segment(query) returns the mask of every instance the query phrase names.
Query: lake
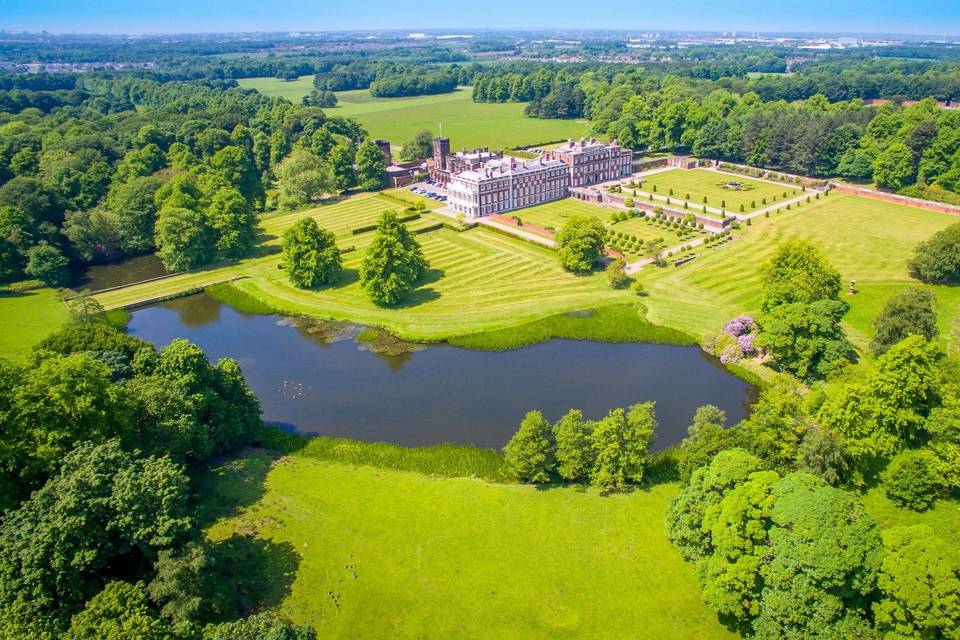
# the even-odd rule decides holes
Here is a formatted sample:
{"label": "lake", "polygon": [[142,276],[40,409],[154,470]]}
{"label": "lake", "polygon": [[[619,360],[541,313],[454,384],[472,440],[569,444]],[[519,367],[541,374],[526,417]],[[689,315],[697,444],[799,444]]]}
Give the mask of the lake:
{"label": "lake", "polygon": [[653,449],[659,450],[682,441],[697,406],[713,403],[725,411],[731,424],[745,417],[757,391],[696,347],[631,343],[615,344],[585,341],[557,340],[503,352],[474,351],[445,345],[412,345],[380,334],[372,345],[360,339],[374,332],[355,325],[279,316],[246,315],[201,293],[134,311],[129,326],[130,333],[161,347],[176,338],[185,338],[199,345],[212,360],[230,356],[239,361],[249,385],[261,400],[265,420],[300,432],[416,446],[447,442],[499,448],[508,440],[527,411],[538,408],[553,422],[570,408],[580,408],[588,419],[602,417],[609,409],[655,399],[659,426]]}

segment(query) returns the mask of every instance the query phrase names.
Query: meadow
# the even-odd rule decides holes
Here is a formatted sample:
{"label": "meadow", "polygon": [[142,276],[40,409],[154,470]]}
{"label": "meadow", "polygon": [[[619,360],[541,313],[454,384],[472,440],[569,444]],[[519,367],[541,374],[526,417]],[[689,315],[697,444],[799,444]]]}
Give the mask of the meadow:
{"label": "meadow", "polygon": [[[450,138],[453,149],[486,146],[493,149],[523,147],[584,136],[587,129],[586,120],[569,120],[528,118],[523,115],[524,103],[473,103],[471,87],[463,87],[453,93],[399,98],[375,98],[365,89],[337,92],[338,106],[324,111],[332,116],[349,117],[358,121],[373,137],[387,139],[398,149],[420,130],[428,130],[439,136],[441,125],[443,135]],[[312,76],[307,76],[288,83],[274,78],[255,78],[240,80],[240,86],[256,89],[266,95],[281,97],[297,102],[312,89]]]}
{"label": "meadow", "polygon": [[313,624],[321,638],[423,638],[428,629],[430,637],[495,638],[658,638],[671,637],[730,638],[730,634],[702,604],[692,568],[684,563],[665,537],[662,517],[677,486],[663,485],[630,493],[602,496],[593,490],[574,487],[539,489],[535,486],[491,483],[471,478],[439,478],[416,473],[330,462],[293,454],[271,465],[267,454],[256,452],[212,470],[197,486],[219,517],[207,531],[214,543],[253,535],[290,556],[280,610],[296,621]]}
{"label": "meadow", "polygon": [[[799,188],[767,182],[705,169],[674,169],[646,176],[640,190],[651,193],[655,185],[657,195],[675,198],[680,205],[685,199],[693,205],[702,206],[704,196],[708,199],[706,204],[710,207],[720,208],[724,202],[723,208],[729,212],[739,212],[742,204],[745,212],[763,208],[799,194]],[[745,188],[741,190],[728,189],[721,185],[729,181],[740,182]],[[768,204],[762,204],[765,197]]]}
{"label": "meadow", "polygon": [[67,320],[68,311],[55,290],[45,288],[28,291],[9,291],[0,289],[0,357],[15,361],[21,361],[25,359],[34,345],[56,330]]}
{"label": "meadow", "polygon": [[[678,269],[643,269],[639,276],[651,294],[645,301],[650,321],[700,336],[719,329],[733,315],[758,312],[760,293],[760,270],[780,244],[794,238],[808,240],[821,249],[844,278],[843,298],[850,303],[851,309],[845,320],[845,328],[856,345],[864,350],[873,334],[872,322],[889,298],[904,287],[919,284],[909,276],[906,265],[915,245],[939,230],[957,221],[957,217],[854,196],[834,194],[781,213],[753,219],[751,226],[743,226],[733,241],[714,248],[698,249],[699,257]],[[938,298],[942,333],[952,337],[953,349],[960,332],[960,295],[957,288],[938,286],[933,289]],[[856,280],[857,294],[848,296],[846,290],[850,280]]]}

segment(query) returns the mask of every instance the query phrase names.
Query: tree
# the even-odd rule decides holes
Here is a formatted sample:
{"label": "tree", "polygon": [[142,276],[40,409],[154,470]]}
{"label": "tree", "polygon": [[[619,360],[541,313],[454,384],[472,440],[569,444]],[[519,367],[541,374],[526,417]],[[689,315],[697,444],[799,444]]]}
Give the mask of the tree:
{"label": "tree", "polygon": [[923,282],[934,283],[953,283],[960,282],[960,223],[955,223],[936,233],[928,240],[920,243],[916,248],[913,256],[908,263],[911,274]]}
{"label": "tree", "polygon": [[82,443],[64,459],[60,472],[0,523],[0,631],[4,637],[51,639],[65,631],[71,616],[80,611],[86,601],[97,592],[109,569],[140,558],[155,558],[158,549],[177,545],[192,525],[187,513],[187,478],[182,468],[163,458],[139,459],[121,449],[116,439],[102,444]]}
{"label": "tree", "polygon": [[955,490],[960,487],[960,407],[941,407],[932,410],[926,421],[925,427],[929,440],[927,445],[935,457],[935,472],[949,490]]}
{"label": "tree", "polygon": [[910,335],[918,335],[930,340],[938,335],[937,316],[934,307],[936,300],[932,292],[920,287],[910,287],[900,292],[890,299],[874,323],[876,334],[871,343],[871,348],[877,356],[881,355],[894,345]]}
{"label": "tree", "polygon": [[432,146],[433,136],[429,130],[419,130],[412,139],[403,144],[400,155],[401,159],[405,161],[415,160],[430,157],[434,151]]}
{"label": "tree", "polygon": [[716,454],[721,450],[733,447],[736,435],[734,432],[725,428],[726,418],[725,412],[713,405],[705,405],[697,408],[692,423],[688,428],[688,437],[683,440],[678,450],[678,468],[682,482],[688,481],[694,471],[709,464]]}
{"label": "tree", "polygon": [[878,186],[890,188],[895,190],[903,188],[913,181],[914,173],[914,164],[911,151],[903,142],[895,142],[882,152],[873,163],[873,179]]}
{"label": "tree", "polygon": [[327,108],[331,108],[336,106],[338,102],[336,95],[333,91],[325,91],[313,89],[309,95],[304,96],[301,100],[303,105],[308,106]]}
{"label": "tree", "polygon": [[872,605],[878,631],[886,638],[950,638],[960,636],[960,565],[955,550],[938,538],[932,529],[924,525],[906,527],[893,527],[882,532],[884,552],[877,584],[882,597]]}
{"label": "tree", "polygon": [[243,258],[253,247],[256,240],[256,217],[249,203],[237,189],[229,187],[219,189],[213,197],[206,213],[206,219],[215,239],[214,246],[217,257],[225,259]]}
{"label": "tree", "polygon": [[410,291],[415,283],[423,274],[428,266],[419,244],[407,228],[398,219],[394,211],[384,211],[378,220],[375,238],[366,251],[360,269],[360,283],[372,301],[380,305],[394,305],[401,301]]}
{"label": "tree", "polygon": [[157,253],[167,270],[171,272],[187,271],[207,263],[213,258],[214,252],[213,247],[214,243],[211,231],[204,216],[196,211],[180,207],[168,207],[161,210],[158,216],[155,233],[155,243],[158,249]]}
{"label": "tree", "polygon": [[605,230],[602,222],[597,217],[576,215],[570,217],[566,223],[556,235],[556,245],[561,266],[565,269],[574,273],[583,274],[589,273],[592,269],[594,264],[602,254],[604,248]]}
{"label": "tree", "polygon": [[69,277],[68,260],[64,257],[59,248],[44,241],[31,248],[27,255],[26,273],[40,281],[46,286],[55,287],[63,287],[67,282]]}
{"label": "tree", "polygon": [[816,476],[833,486],[837,486],[846,481],[850,468],[850,463],[837,435],[826,429],[811,427],[807,432],[801,444],[798,456],[798,470],[806,472]]}
{"label": "tree", "polygon": [[810,422],[805,410],[803,388],[787,376],[779,376],[763,389],[750,415],[737,426],[738,440],[741,446],[768,462],[769,466],[783,472],[792,469],[797,457],[800,444],[808,430]]}
{"label": "tree", "polygon": [[288,157],[283,160],[277,168],[279,195],[279,204],[282,209],[289,210],[296,209],[308,205],[324,193],[333,189],[332,180],[328,168],[324,166],[319,157],[310,151],[298,147]]}
{"label": "tree", "polygon": [[593,467],[590,474],[590,482],[595,486],[613,490],[624,489],[629,483],[638,483],[642,480],[645,468],[650,459],[649,446],[653,439],[656,426],[653,402],[632,405],[626,413],[623,409],[614,409],[603,419],[596,423],[591,437],[593,451],[595,456]]}
{"label": "tree", "polygon": [[92,210],[72,212],[67,213],[62,231],[69,240],[73,253],[85,262],[93,262],[107,260],[119,257],[122,253],[122,239],[120,227],[114,214],[102,208],[97,208]]}
{"label": "tree", "polygon": [[[854,495],[832,487],[807,473],[793,473],[775,483],[772,490],[773,506],[769,513],[770,523],[766,554],[769,559],[761,569],[763,584],[762,602],[753,628],[758,638],[868,637],[856,635],[867,631],[864,608],[875,586],[879,565],[881,542],[875,523]],[[829,629],[832,635],[819,635]]]}
{"label": "tree", "polygon": [[124,582],[116,581],[108,583],[102,591],[87,602],[83,610],[74,616],[63,640],[176,640],[176,635],[170,625],[158,617],[149,605],[145,591],[142,583],[131,584]]}
{"label": "tree", "polygon": [[608,282],[613,289],[620,289],[629,285],[632,280],[627,274],[625,270],[626,265],[625,260],[621,258],[617,258],[608,265],[605,271]]}
{"label": "tree", "polygon": [[565,480],[572,481],[578,481],[586,478],[593,464],[593,453],[591,445],[591,439],[593,424],[583,419],[582,411],[571,409],[553,427],[553,437],[556,444],[556,465],[559,476]]}
{"label": "tree", "polygon": [[354,170],[354,161],[355,155],[353,147],[351,144],[340,143],[333,147],[326,158],[332,179],[331,187],[338,192],[346,191],[357,184],[357,177]]}
{"label": "tree", "polygon": [[917,450],[907,450],[901,453],[890,462],[884,474],[884,487],[887,497],[902,507],[917,511],[924,511],[933,505],[942,490],[943,480],[937,473],[937,461],[935,455],[927,448]]}
{"label": "tree", "polygon": [[270,612],[264,612],[237,621],[207,626],[202,633],[202,640],[317,640],[317,635],[311,627],[291,623]]}
{"label": "tree", "polygon": [[230,145],[218,150],[210,160],[210,165],[214,172],[225,180],[232,187],[238,191],[252,208],[262,208],[265,196],[263,186],[256,168],[245,150],[237,146]]}
{"label": "tree", "polygon": [[342,262],[340,253],[335,242],[335,238],[331,232],[321,229],[313,218],[307,217],[300,220],[284,232],[282,247],[282,263],[291,282],[296,286],[302,288],[311,288],[334,282],[339,278],[342,271]]}
{"label": "tree", "polygon": [[818,249],[808,242],[800,240],[792,240],[783,243],[762,270],[762,310],[768,311],[779,305],[798,302],[805,303],[837,299],[841,286],[841,275]]}
{"label": "tree", "polygon": [[542,483],[549,482],[555,465],[550,425],[539,411],[530,411],[525,416],[518,430],[504,447],[503,452],[505,462],[513,477],[523,482]]}
{"label": "tree", "polygon": [[355,156],[357,182],[360,189],[371,191],[381,188],[386,185],[385,158],[379,147],[370,139],[360,145]]}
{"label": "tree", "polygon": [[803,379],[824,378],[840,364],[854,358],[853,347],[842,331],[841,322],[848,308],[845,301],[826,299],[811,303],[795,302],[776,306],[757,317],[758,332],[754,346],[771,356],[777,365]]}

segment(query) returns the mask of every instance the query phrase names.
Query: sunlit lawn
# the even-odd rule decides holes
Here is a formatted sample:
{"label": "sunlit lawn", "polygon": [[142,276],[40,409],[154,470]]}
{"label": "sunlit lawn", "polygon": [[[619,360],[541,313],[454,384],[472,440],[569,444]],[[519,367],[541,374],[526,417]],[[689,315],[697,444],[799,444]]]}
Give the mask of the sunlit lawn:
{"label": "sunlit lawn", "polygon": [[[639,189],[651,193],[655,185],[657,194],[673,198],[679,206],[686,200],[692,205],[700,207],[706,195],[708,207],[724,208],[728,212],[739,212],[742,204],[745,212],[762,208],[793,197],[801,193],[799,187],[783,186],[739,176],[703,169],[675,169],[649,175]],[[726,189],[723,185],[730,181],[737,182],[743,185],[743,190]],[[768,204],[762,204],[765,197]]]}

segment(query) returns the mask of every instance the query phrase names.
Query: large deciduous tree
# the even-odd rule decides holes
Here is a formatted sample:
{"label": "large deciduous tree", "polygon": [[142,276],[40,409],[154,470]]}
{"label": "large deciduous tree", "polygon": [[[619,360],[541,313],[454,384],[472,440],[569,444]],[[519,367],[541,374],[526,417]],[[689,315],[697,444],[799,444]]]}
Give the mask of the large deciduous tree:
{"label": "large deciduous tree", "polygon": [[938,232],[928,240],[921,243],[916,247],[914,255],[907,264],[912,275],[924,282],[939,283],[953,283],[960,282],[960,223],[956,223]]}
{"label": "large deciduous tree", "polygon": [[238,190],[230,187],[226,187],[218,190],[214,195],[206,213],[206,219],[214,239],[214,249],[218,258],[231,259],[243,257],[251,250],[256,240],[256,216],[250,204]]}
{"label": "large deciduous tree", "polygon": [[376,190],[386,186],[385,157],[379,147],[372,140],[367,140],[359,146],[355,157],[357,182],[360,189],[365,190]]}
{"label": "large deciduous tree", "polygon": [[297,148],[286,158],[281,162],[277,169],[280,209],[291,210],[306,206],[325,193],[333,190],[332,179],[329,168],[323,163],[319,157],[307,149]]}
{"label": "large deciduous tree", "polygon": [[927,289],[919,287],[910,287],[900,292],[890,299],[874,323],[876,334],[871,343],[871,348],[876,355],[881,355],[894,345],[910,335],[920,335],[929,341],[938,335],[937,316],[934,308],[936,300],[932,292]]}
{"label": "large deciduous tree", "polygon": [[545,483],[550,481],[555,464],[550,424],[539,411],[531,411],[526,414],[517,431],[504,447],[503,451],[505,463],[513,476],[522,482]]}
{"label": "large deciduous tree", "polygon": [[653,401],[634,405],[626,411],[622,409],[614,409],[603,419],[596,423],[591,436],[594,459],[590,477],[591,485],[614,490],[622,489],[631,483],[639,483],[643,478],[644,472],[650,458],[649,446],[653,439],[657,423],[655,418]]}
{"label": "large deciduous tree", "polygon": [[173,272],[190,270],[209,262],[214,256],[213,236],[205,216],[191,209],[180,207],[166,207],[159,212],[155,233],[155,243],[158,249],[157,253],[167,270]]}
{"label": "large deciduous tree", "polygon": [[321,229],[313,218],[308,217],[300,220],[284,232],[282,244],[282,263],[292,284],[301,288],[311,288],[334,282],[339,278],[342,271],[342,263],[341,256],[331,232]]}
{"label": "large deciduous tree", "polygon": [[591,216],[571,216],[555,237],[560,263],[563,268],[574,273],[583,274],[589,273],[602,254],[604,249],[605,231],[603,224],[598,218]]}
{"label": "large deciduous tree", "polygon": [[419,244],[408,229],[399,220],[394,211],[385,211],[378,220],[375,238],[366,251],[360,269],[360,283],[372,301],[380,305],[394,305],[401,301],[410,291],[415,283],[424,273],[428,265]]}

